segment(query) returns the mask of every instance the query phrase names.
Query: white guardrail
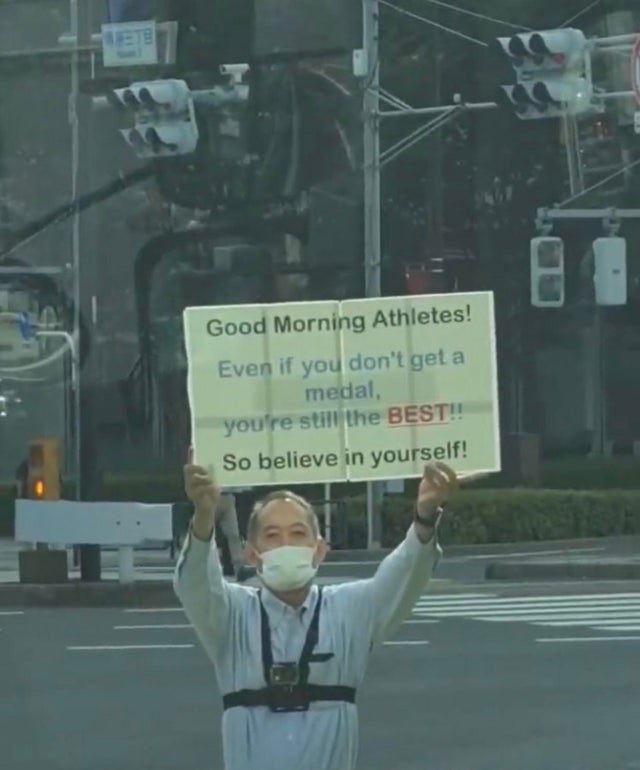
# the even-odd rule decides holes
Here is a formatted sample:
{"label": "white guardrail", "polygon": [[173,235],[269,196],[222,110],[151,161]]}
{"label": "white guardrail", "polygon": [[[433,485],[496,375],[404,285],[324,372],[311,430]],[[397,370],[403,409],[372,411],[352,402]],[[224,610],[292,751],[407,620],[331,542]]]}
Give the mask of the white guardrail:
{"label": "white guardrail", "polygon": [[17,542],[77,545],[81,544],[117,547],[119,552],[119,578],[121,583],[130,583],[135,581],[134,560],[134,547],[151,540],[169,542],[173,539],[172,504],[147,504],[124,502],[37,501],[22,499],[16,501],[15,538]]}

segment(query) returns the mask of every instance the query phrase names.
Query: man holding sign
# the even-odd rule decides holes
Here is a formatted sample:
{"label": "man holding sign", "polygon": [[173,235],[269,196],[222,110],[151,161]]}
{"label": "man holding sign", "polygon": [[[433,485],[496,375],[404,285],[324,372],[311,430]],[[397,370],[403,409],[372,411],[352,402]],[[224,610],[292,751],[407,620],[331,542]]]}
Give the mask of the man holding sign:
{"label": "man holding sign", "polygon": [[441,553],[436,534],[443,507],[459,483],[451,467],[439,462],[426,465],[420,485],[414,519],[403,542],[382,561],[373,578],[319,588],[313,580],[327,551],[314,510],[306,500],[288,491],[272,492],[255,505],[248,527],[248,557],[260,577],[261,589],[225,582],[213,537],[218,518],[219,488],[204,468],[190,464],[185,467],[185,489],[196,510],[176,570],[173,587],[215,668],[224,706],[222,729],[225,770],[354,770],[358,750],[357,689],[363,680],[370,651],[398,628],[423,593]]}

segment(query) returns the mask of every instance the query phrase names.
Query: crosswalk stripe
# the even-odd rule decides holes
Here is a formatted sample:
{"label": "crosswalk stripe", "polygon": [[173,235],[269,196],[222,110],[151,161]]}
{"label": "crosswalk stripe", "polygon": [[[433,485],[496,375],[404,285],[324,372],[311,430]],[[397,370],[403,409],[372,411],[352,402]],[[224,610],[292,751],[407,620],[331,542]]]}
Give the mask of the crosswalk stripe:
{"label": "crosswalk stripe", "polygon": [[488,599],[499,598],[496,594],[488,593],[465,593],[441,595],[433,595],[428,593],[422,595],[421,599],[427,599],[431,602],[463,601],[469,599]]}
{"label": "crosswalk stripe", "polygon": [[425,619],[414,619],[410,620],[405,620],[403,624],[412,624],[416,625],[431,624],[437,624],[441,622],[439,620]]}
{"label": "crosswalk stripe", "polygon": [[537,638],[535,642],[542,643],[573,643],[596,642],[629,641],[640,641],[640,636],[605,636],[603,637],[568,637],[546,638]]}
{"label": "crosswalk stripe", "polygon": [[[640,614],[626,616],[624,613],[614,617],[609,616],[605,618],[599,615],[594,615],[574,616],[570,619],[559,620],[555,619],[545,620],[544,625],[552,627],[564,627],[573,625],[584,624],[592,625],[597,622],[599,626],[611,626],[623,623],[627,623],[637,621],[640,623]],[[497,623],[503,619],[495,619]]]}
{"label": "crosswalk stripe", "polygon": [[611,615],[607,616],[588,614],[564,615],[507,616],[495,617],[482,617],[469,615],[469,619],[480,620],[493,623],[514,622],[525,622],[536,623],[542,625],[548,625],[560,619],[566,620],[568,625],[577,624],[585,624],[592,625],[601,621],[606,621],[607,618],[616,620],[619,622],[628,622],[640,620],[640,614],[637,613],[632,615]]}
{"label": "crosswalk stripe", "polygon": [[452,595],[445,597],[437,597],[438,601],[426,596],[422,597],[414,608],[413,617],[420,619],[432,619],[443,622],[449,619],[464,619],[494,623],[529,623],[533,625],[563,629],[573,626],[600,630],[607,632],[623,632],[640,631],[640,592],[626,592],[625,593],[548,596],[490,597],[486,596],[462,600]]}
{"label": "crosswalk stripe", "polygon": [[516,597],[512,598],[498,597],[487,599],[479,599],[472,601],[460,601],[453,599],[436,601],[427,597],[423,597],[417,601],[417,606],[451,607],[455,608],[504,606],[523,606],[543,603],[547,605],[581,604],[602,603],[609,603],[613,600],[617,602],[640,603],[640,594],[609,595],[601,594],[592,596],[533,597]]}
{"label": "crosswalk stripe", "polygon": [[516,616],[525,617],[529,615],[550,614],[550,615],[563,613],[569,615],[573,613],[596,612],[605,614],[625,611],[640,614],[640,606],[613,606],[609,604],[604,606],[598,605],[578,607],[550,607],[540,606],[524,609],[516,609],[510,608],[490,610],[483,609],[463,611],[457,610],[427,610],[422,608],[416,609],[416,614],[437,617],[503,617]]}
{"label": "crosswalk stripe", "polygon": [[600,623],[596,624],[598,625],[591,626],[598,630],[614,631],[619,632],[640,631],[640,624],[628,625],[624,625],[604,626]]}

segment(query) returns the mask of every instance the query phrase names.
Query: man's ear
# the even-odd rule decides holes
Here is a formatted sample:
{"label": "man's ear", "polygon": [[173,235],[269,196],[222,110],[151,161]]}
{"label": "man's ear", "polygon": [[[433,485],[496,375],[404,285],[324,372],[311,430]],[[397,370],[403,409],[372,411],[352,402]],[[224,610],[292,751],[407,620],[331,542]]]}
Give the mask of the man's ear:
{"label": "man's ear", "polygon": [[255,568],[258,566],[259,556],[258,552],[255,548],[251,543],[247,542],[245,548],[245,559],[247,564]]}
{"label": "man's ear", "polygon": [[316,562],[316,566],[320,565],[325,559],[329,550],[329,546],[323,537],[319,535],[316,548],[316,556],[314,560]]}

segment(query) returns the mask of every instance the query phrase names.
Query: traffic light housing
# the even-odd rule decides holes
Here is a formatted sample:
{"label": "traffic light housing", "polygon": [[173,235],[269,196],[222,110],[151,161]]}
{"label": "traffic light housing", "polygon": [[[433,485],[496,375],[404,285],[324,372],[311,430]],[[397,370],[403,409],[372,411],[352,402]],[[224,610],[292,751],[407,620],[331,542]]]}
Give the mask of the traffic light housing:
{"label": "traffic light housing", "polygon": [[507,57],[515,72],[516,84],[501,86],[498,96],[499,102],[513,108],[517,116],[523,120],[556,118],[564,114],[583,114],[596,110],[593,101],[594,91],[592,82],[589,44],[581,30],[568,28],[541,32],[525,33],[497,39],[497,47],[501,54]]}
{"label": "traffic light housing", "polygon": [[564,245],[561,238],[544,236],[532,239],[530,245],[531,267],[531,304],[536,307],[545,308],[560,307],[564,306],[565,294]]}
{"label": "traffic light housing", "polygon": [[59,456],[59,448],[57,439],[47,438],[39,438],[30,442],[28,455],[27,486],[27,498],[35,500],[59,500],[61,496]]}
{"label": "traffic light housing", "polygon": [[195,152],[199,139],[199,134],[191,91],[185,81],[174,79],[132,83],[129,87],[113,90],[106,95],[111,105],[120,111],[133,114],[134,126],[120,130],[126,141],[140,158],[155,158],[187,155]]}
{"label": "traffic light housing", "polygon": [[594,264],[594,284],[596,305],[603,306],[620,306],[627,304],[627,267],[626,258],[627,246],[625,238],[615,237],[603,237],[595,240],[593,244]]}

